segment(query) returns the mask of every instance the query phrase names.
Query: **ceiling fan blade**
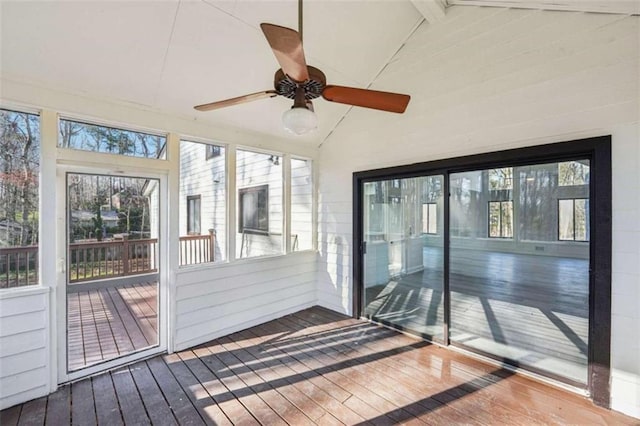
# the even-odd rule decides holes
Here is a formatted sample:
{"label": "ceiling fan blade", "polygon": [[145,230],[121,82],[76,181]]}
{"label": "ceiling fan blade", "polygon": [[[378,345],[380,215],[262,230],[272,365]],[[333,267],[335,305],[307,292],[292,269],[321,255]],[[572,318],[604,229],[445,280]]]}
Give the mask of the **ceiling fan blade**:
{"label": "ceiling fan blade", "polygon": [[193,108],[199,111],[209,111],[231,106],[249,102],[261,99],[266,98],[274,97],[278,95],[275,90],[268,90],[238,97],[210,103],[199,105]]}
{"label": "ceiling fan blade", "polygon": [[405,111],[410,100],[410,96],[408,95],[386,92],[340,86],[327,85],[324,89],[322,95],[326,100],[334,102],[386,111],[390,112],[401,113]]}
{"label": "ceiling fan blade", "polygon": [[292,29],[267,23],[261,23],[260,26],[284,73],[297,82],[303,82],[309,79],[309,75],[302,45],[302,41],[298,32]]}

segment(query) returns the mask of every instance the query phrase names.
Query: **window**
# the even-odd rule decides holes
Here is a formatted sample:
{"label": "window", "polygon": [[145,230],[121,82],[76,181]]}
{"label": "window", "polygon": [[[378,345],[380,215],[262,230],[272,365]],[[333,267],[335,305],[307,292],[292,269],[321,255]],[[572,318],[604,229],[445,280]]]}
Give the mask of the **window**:
{"label": "window", "polygon": [[216,145],[206,145],[206,160],[209,160],[215,157],[217,157],[221,155],[221,147]]}
{"label": "window", "polygon": [[422,205],[422,220],[423,228],[422,232],[426,234],[437,234],[437,203],[427,203]]}
{"label": "window", "polygon": [[312,171],[312,161],[307,159],[301,159],[291,158],[291,251],[308,250],[313,248],[312,232],[313,214],[313,194]]}
{"label": "window", "polygon": [[238,223],[239,233],[259,233],[268,234],[269,230],[268,192],[268,185],[263,185],[258,187],[244,188],[239,189],[239,214]]}
{"label": "window", "polygon": [[190,235],[199,235],[201,231],[200,228],[201,206],[201,198],[200,194],[195,196],[187,196],[187,233]]}
{"label": "window", "polygon": [[58,146],[64,148],[137,157],[158,159],[166,157],[165,153],[166,137],[116,128],[61,119],[60,119]]}
{"label": "window", "polygon": [[587,185],[589,182],[589,175],[590,169],[588,160],[582,160],[578,161],[562,162],[558,163],[558,186],[568,186]]}
{"label": "window", "polygon": [[491,169],[488,171],[489,189],[492,190],[508,190],[513,189],[513,168],[505,168]]}
{"label": "window", "polygon": [[489,238],[513,238],[513,201],[496,201],[494,202],[489,202]]}
{"label": "window", "polygon": [[236,153],[237,215],[238,224],[236,238],[236,258],[243,258],[283,253],[283,187],[283,165],[279,156],[275,154],[261,153],[238,149]]}
{"label": "window", "polygon": [[559,220],[558,233],[558,239],[562,241],[589,241],[588,228],[588,221],[589,203],[588,199],[560,199],[558,202],[558,216]]}
{"label": "window", "polygon": [[[224,146],[193,142],[182,140],[180,144],[180,187],[179,225],[180,239],[179,262],[181,266],[194,264],[224,261],[227,257],[226,253],[227,241],[227,229],[226,150]],[[207,159],[207,153],[214,146],[216,155]]]}
{"label": "window", "polygon": [[0,109],[0,179],[0,288],[8,288],[38,284],[38,265],[39,193],[39,167],[40,143],[39,116],[31,114]]}

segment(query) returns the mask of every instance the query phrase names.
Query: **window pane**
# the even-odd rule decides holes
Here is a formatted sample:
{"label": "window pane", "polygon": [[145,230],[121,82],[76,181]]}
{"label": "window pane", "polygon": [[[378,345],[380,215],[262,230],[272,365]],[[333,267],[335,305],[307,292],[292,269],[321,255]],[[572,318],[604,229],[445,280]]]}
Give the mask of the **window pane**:
{"label": "window pane", "polygon": [[58,146],[65,148],[138,157],[148,158],[165,159],[166,155],[165,151],[166,137],[121,129],[61,119],[60,122]]}
{"label": "window pane", "polygon": [[574,200],[559,200],[559,240],[574,240]]}
{"label": "window pane", "polygon": [[512,178],[513,174],[513,168],[500,168],[498,169],[490,169],[488,173],[489,181],[489,190],[505,190],[513,188]]}
{"label": "window pane", "polygon": [[511,201],[501,202],[501,237],[506,238],[513,238],[513,204]]}
{"label": "window pane", "polygon": [[590,169],[589,164],[589,160],[582,160],[578,161],[574,161],[558,163],[558,186],[567,186],[584,185],[589,184],[589,175]]}
{"label": "window pane", "polygon": [[444,205],[442,190],[443,175],[370,182],[364,183],[363,204],[363,228],[366,250],[363,261],[363,309],[366,316],[437,339],[442,339],[444,315],[443,296],[444,238],[442,234],[437,235],[437,217],[442,217]]}
{"label": "window pane", "polygon": [[489,237],[501,237],[500,230],[500,222],[501,218],[500,211],[500,202],[489,202]]}
{"label": "window pane", "polygon": [[0,110],[0,179],[0,288],[7,288],[38,284],[38,236],[39,216],[38,212],[39,200],[39,167],[40,143],[39,116],[31,114],[4,110]]}
{"label": "window pane", "polygon": [[577,199],[574,201],[575,217],[574,215],[575,235],[575,240],[580,241],[589,241],[588,228],[588,220],[589,216],[588,213],[589,205],[588,200],[584,199]]}
{"label": "window pane", "polygon": [[[559,241],[585,238],[588,233],[588,207],[589,185],[559,186],[559,162],[509,168],[517,181],[511,189],[495,189],[502,186],[494,171],[487,169],[450,175],[450,203],[449,221],[451,228],[449,264],[450,307],[450,338],[452,342],[501,359],[509,359],[521,365],[559,375],[580,383],[586,383],[589,346],[589,243]],[[465,231],[456,233],[454,226]]]}
{"label": "window pane", "polygon": [[312,217],[313,195],[312,172],[312,164],[311,160],[296,159],[291,159],[291,251],[308,250],[313,248],[312,235]]}
{"label": "window pane", "polygon": [[433,234],[437,234],[437,228],[438,224],[437,217],[437,204],[435,203],[430,203],[429,206],[429,220],[428,233]]}
{"label": "window pane", "polygon": [[281,161],[279,156],[242,150],[238,150],[236,157],[236,182],[238,190],[238,206],[237,210],[238,226],[236,238],[236,258],[243,258],[282,253],[283,197],[283,175]]}
{"label": "window pane", "polygon": [[180,241],[179,264],[184,265],[222,261],[226,259],[226,149],[221,146],[215,146],[219,154],[207,159],[208,144],[185,141],[180,142],[180,192],[179,221]]}

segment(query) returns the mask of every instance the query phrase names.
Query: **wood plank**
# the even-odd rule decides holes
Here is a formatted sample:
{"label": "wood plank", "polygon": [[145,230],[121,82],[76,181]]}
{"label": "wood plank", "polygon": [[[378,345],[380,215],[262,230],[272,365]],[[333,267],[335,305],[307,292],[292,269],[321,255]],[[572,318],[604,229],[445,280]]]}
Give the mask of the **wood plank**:
{"label": "wood plank", "polygon": [[248,386],[235,374],[233,370],[218,357],[219,345],[214,341],[203,347],[197,348],[194,351],[203,361],[208,368],[221,380],[234,397],[238,399],[260,423],[272,425],[273,424],[282,425],[286,424],[282,418],[266,403],[260,398],[252,388]]}
{"label": "wood plank", "polygon": [[[230,339],[221,337],[218,341],[230,361],[239,366],[238,371],[242,370],[241,378],[247,386],[253,388],[264,401],[289,424],[312,425],[311,419],[293,403],[280,393],[275,390],[274,384],[266,380],[256,371],[254,366],[248,365],[248,358],[244,357]],[[285,383],[280,383],[280,386],[285,385]]]}
{"label": "wood plank", "polygon": [[[318,404],[340,421],[346,424],[354,424],[364,422],[364,418],[344,404],[353,395],[346,391],[329,380],[316,370],[314,370],[295,357],[284,348],[274,347],[267,346],[269,352],[277,354],[279,362],[288,367],[294,374],[289,376],[289,380],[297,383],[297,387],[304,392]],[[264,325],[269,327],[254,327],[246,331],[257,337],[268,336],[274,334],[274,321]],[[266,342],[272,344],[276,341],[273,338]]]}
{"label": "wood plank", "polygon": [[180,358],[199,381],[211,397],[220,407],[233,424],[238,425],[249,426],[258,425],[258,422],[250,413],[232,394],[216,376],[206,367],[201,359],[192,351],[183,351],[177,354]]}
{"label": "wood plank", "polygon": [[122,319],[135,350],[146,347],[150,344],[147,340],[134,315],[132,315],[120,293],[115,288],[109,288],[108,291],[114,305]]}
{"label": "wood plank", "polygon": [[151,423],[146,413],[145,408],[128,367],[124,367],[110,373],[112,378],[115,391],[123,418],[125,424],[136,425],[145,425]]}
{"label": "wood plank", "polygon": [[101,296],[105,310],[109,313],[111,327],[119,355],[127,354],[134,351],[134,346],[123,319],[115,305],[107,289],[100,289],[99,292]]}
{"label": "wood plank", "polygon": [[13,426],[17,425],[19,420],[22,409],[24,404],[19,404],[1,411],[0,412],[0,424],[4,426]]}
{"label": "wood plank", "polygon": [[82,336],[82,341],[85,357],[85,361],[84,365],[88,365],[100,361],[102,358],[102,354],[90,300],[88,292],[79,292],[78,294],[80,309]]}
{"label": "wood plank", "polygon": [[277,391],[290,401],[312,421],[316,421],[327,413],[326,411],[303,392],[295,386],[295,381],[289,379],[289,375],[282,370],[277,368],[280,363],[265,358],[272,358],[263,353],[258,353],[258,349],[254,346],[259,343],[257,339],[247,338],[247,335],[240,332],[228,336],[228,341],[224,342],[225,347],[230,347],[239,359],[266,382],[271,384]]}
{"label": "wood plank", "polygon": [[164,357],[165,362],[193,405],[198,411],[203,420],[208,424],[213,425],[232,425],[230,421],[215,401],[211,397],[203,386],[191,372],[183,362],[179,355],[174,353]]}
{"label": "wood plank", "polygon": [[40,398],[28,402],[24,404],[23,409],[20,416],[18,424],[19,426],[36,425],[43,425],[45,421],[46,412],[47,398]]}
{"label": "wood plank", "polygon": [[105,360],[114,358],[118,356],[118,350],[110,322],[110,318],[106,311],[101,298],[101,294],[97,291],[88,292],[94,322],[101,351],[101,360]]}
{"label": "wood plank", "polygon": [[157,332],[155,328],[156,314],[144,301],[144,297],[142,297],[133,290],[128,287],[123,287],[116,290],[125,302],[128,309],[143,333],[149,345],[153,345],[157,344]]}
{"label": "wood plank", "polygon": [[204,421],[169,369],[164,361],[160,356],[147,361],[147,365],[152,373],[172,411],[178,423],[182,425],[204,425]]}
{"label": "wood plank", "polygon": [[162,392],[150,371],[146,362],[142,361],[128,367],[134,381],[152,424],[157,425],[177,425],[177,422],[169,404],[164,397]]}
{"label": "wood plank", "polygon": [[71,385],[72,405],[71,404],[72,414],[72,421],[74,424],[89,425],[96,424],[97,421],[93,390],[91,378],[75,382]]}
{"label": "wood plank", "polygon": [[92,381],[97,420],[99,424],[118,425],[123,425],[123,420],[120,411],[120,406],[119,406],[112,380],[111,375],[107,373],[93,377]]}
{"label": "wood plank", "polygon": [[60,387],[53,393],[48,396],[46,415],[46,420],[47,424],[58,425],[65,425],[71,423],[71,385],[66,385]]}

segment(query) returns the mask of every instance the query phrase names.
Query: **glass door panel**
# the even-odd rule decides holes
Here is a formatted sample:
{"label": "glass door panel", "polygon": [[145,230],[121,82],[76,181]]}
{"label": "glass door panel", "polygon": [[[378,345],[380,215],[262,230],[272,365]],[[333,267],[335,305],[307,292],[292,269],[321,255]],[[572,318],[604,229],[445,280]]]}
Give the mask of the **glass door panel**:
{"label": "glass door panel", "polygon": [[549,374],[559,376],[581,384],[587,384],[589,308],[589,160],[481,170],[450,174],[450,340],[465,347]]}
{"label": "glass door panel", "polygon": [[443,175],[378,181],[364,183],[363,215],[365,251],[363,267],[364,289],[364,315],[372,319],[398,328],[415,332],[436,340],[443,338],[443,261],[443,234]]}
{"label": "glass door panel", "polygon": [[158,345],[158,317],[159,183],[157,179],[73,173],[67,173],[67,285],[67,372],[76,371],[92,365],[122,357]]}

